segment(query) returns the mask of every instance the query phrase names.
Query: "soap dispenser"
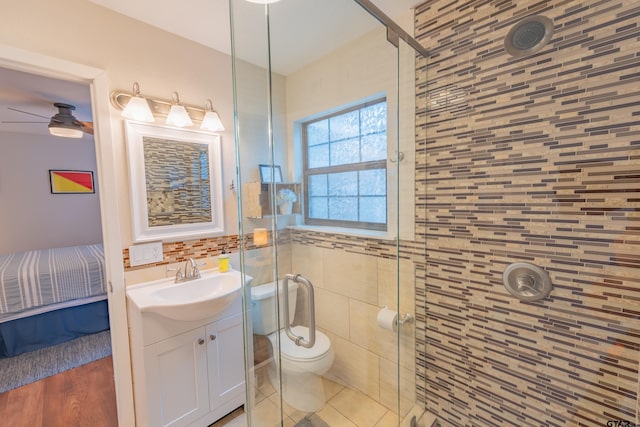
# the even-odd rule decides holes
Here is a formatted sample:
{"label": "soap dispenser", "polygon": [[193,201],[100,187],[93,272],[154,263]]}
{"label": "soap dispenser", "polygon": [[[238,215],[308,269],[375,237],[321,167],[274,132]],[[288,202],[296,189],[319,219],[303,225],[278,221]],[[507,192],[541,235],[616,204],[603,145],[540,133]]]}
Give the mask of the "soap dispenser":
{"label": "soap dispenser", "polygon": [[221,253],[218,257],[218,268],[219,272],[223,273],[229,271],[229,256],[226,252],[226,248],[223,248]]}

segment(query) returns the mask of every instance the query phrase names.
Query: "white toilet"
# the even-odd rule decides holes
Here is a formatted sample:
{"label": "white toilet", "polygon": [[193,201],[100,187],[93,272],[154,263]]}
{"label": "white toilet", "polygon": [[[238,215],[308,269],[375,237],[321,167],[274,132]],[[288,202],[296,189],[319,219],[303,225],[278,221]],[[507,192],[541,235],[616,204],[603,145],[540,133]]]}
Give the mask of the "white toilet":
{"label": "white toilet", "polygon": [[[314,345],[310,348],[299,346],[289,339],[284,331],[282,303],[283,299],[281,295],[280,330],[276,321],[275,292],[274,282],[251,287],[253,334],[268,336],[271,347],[271,354],[275,356],[273,362],[269,368],[269,378],[277,390],[279,382],[277,376],[276,364],[281,363],[282,395],[286,403],[296,409],[307,412],[319,411],[326,403],[324,388],[321,376],[329,370],[334,360],[334,351],[328,337],[320,331],[316,331],[316,340]],[[289,305],[290,321],[294,321],[298,284],[289,280]],[[291,331],[297,336],[303,336],[306,341],[309,337],[309,329],[304,326],[294,326]],[[281,359],[277,357],[276,350],[278,336],[280,341]],[[279,286],[282,290],[282,281],[278,281]]]}

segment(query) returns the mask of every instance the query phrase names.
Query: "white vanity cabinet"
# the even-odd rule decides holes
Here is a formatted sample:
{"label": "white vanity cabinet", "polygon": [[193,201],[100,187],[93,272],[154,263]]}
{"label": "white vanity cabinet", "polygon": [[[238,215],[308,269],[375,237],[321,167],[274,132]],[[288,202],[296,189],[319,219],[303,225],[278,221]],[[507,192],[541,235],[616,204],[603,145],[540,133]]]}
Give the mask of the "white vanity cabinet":
{"label": "white vanity cabinet", "polygon": [[205,329],[207,343],[207,361],[208,367],[210,407],[214,408],[239,394],[244,398],[245,371],[244,363],[242,321],[241,313],[232,317],[224,319],[209,325]]}
{"label": "white vanity cabinet", "polygon": [[148,417],[148,426],[187,426],[194,422],[208,413],[210,408],[210,402],[208,389],[207,344],[204,340],[204,328],[199,328],[148,346],[144,347],[144,359],[146,378]]}
{"label": "white vanity cabinet", "polygon": [[240,297],[236,302],[218,317],[199,322],[195,321],[184,322],[168,319],[153,313],[140,313],[130,308],[132,359],[136,408],[136,423],[138,427],[179,426],[207,426],[242,405],[245,400],[244,352],[243,347],[242,315],[240,311]]}

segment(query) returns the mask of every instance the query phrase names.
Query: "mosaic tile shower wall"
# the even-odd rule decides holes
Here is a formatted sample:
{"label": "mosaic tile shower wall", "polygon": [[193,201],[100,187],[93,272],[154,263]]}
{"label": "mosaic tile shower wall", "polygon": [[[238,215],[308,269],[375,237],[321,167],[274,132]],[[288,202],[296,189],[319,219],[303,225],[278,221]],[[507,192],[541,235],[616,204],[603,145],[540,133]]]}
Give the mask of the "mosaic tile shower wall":
{"label": "mosaic tile shower wall", "polygon": [[[430,0],[416,7],[415,36],[431,53],[430,57],[417,63],[425,88],[418,83],[418,98],[426,91],[426,109],[418,111],[417,234],[427,247],[426,265],[417,269],[417,308],[425,308],[418,318],[418,399],[447,426],[606,426],[610,420],[636,421],[640,338],[640,41],[640,2],[635,0],[543,1],[505,0]],[[529,262],[547,269],[555,286],[548,298],[539,302],[521,302],[511,297],[502,284],[502,271],[512,262]],[[549,44],[534,55],[515,58],[504,52],[503,39],[514,23],[533,13],[551,18],[556,30]]]}

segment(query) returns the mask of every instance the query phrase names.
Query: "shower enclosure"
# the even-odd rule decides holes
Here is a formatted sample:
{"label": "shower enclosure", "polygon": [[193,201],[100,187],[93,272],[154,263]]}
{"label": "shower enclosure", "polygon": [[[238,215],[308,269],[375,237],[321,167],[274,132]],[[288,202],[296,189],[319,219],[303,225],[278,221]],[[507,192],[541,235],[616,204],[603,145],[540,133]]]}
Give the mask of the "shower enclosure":
{"label": "shower enclosure", "polygon": [[[415,94],[426,87],[416,79],[416,61],[425,51],[407,32],[368,1],[334,0],[299,0],[260,5],[242,0],[230,0],[240,221],[242,248],[239,259],[243,272],[253,278],[244,295],[248,391],[246,410],[250,426],[298,425],[367,426],[408,425],[422,416],[424,404],[417,401],[416,389],[424,387],[424,377],[417,366],[416,326],[424,328],[424,316],[416,317],[415,280],[425,272],[417,270],[412,258],[424,252],[424,243],[415,234],[416,111],[426,99]],[[406,9],[400,18],[409,30],[413,24],[411,11]],[[272,310],[265,315],[264,302],[273,300]]]}
{"label": "shower enclosure", "polygon": [[[251,288],[291,275],[312,283],[316,332],[328,338],[334,357],[321,379],[323,401],[313,411],[298,410],[290,395],[303,395],[305,386],[289,387],[292,368],[314,357],[292,357],[291,347],[300,338],[280,333],[287,325],[281,321],[272,333],[252,334],[252,309],[258,301],[249,288],[245,295],[249,419],[253,425],[294,425],[300,421],[341,426],[410,425],[413,418],[428,426],[435,415],[443,426],[620,426],[638,423],[638,372],[640,349],[640,248],[639,237],[640,122],[638,2],[611,0],[471,1],[425,0],[406,16],[409,31],[428,51],[418,48],[393,24],[389,32],[368,1],[283,1],[268,5],[232,0],[238,162],[242,193],[242,269],[254,278]],[[309,326],[309,292],[301,285],[292,294],[297,302],[290,326]],[[283,188],[297,195],[290,215],[277,202],[286,199]],[[283,303],[274,304],[272,320],[284,318]],[[388,312],[399,312],[397,327]],[[311,28],[317,21],[321,36]]]}

